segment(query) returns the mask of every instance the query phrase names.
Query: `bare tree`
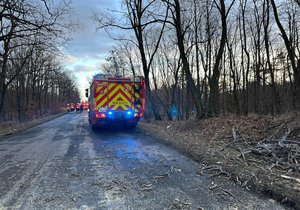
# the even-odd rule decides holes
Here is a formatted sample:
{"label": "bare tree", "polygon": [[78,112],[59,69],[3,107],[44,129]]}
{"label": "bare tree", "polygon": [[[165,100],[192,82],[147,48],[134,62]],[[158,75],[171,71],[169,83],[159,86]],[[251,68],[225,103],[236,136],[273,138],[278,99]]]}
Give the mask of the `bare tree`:
{"label": "bare tree", "polygon": [[300,82],[300,59],[298,59],[296,54],[295,53],[295,49],[292,44],[292,40],[290,39],[289,38],[279,18],[279,14],[278,13],[276,4],[274,0],[270,0],[273,10],[275,20],[278,27],[281,33],[288,55],[294,75],[295,85],[295,94],[297,99],[298,97],[298,102],[299,104]]}
{"label": "bare tree", "polygon": [[278,115],[281,111],[281,106],[279,96],[279,92],[278,94],[275,80],[275,71],[271,61],[270,46],[270,36],[269,32],[270,16],[270,1],[268,0],[264,0],[264,6],[263,4],[264,10],[264,18],[263,22],[264,28],[264,38],[267,63],[267,70],[269,71],[271,79],[271,83],[274,100],[275,111]]}
{"label": "bare tree", "polygon": [[187,52],[184,44],[186,39],[185,37],[186,29],[182,24],[181,13],[182,13],[181,6],[179,0],[167,1],[169,0],[163,0],[170,8],[172,16],[172,22],[168,22],[174,26],[176,33],[178,49],[179,49],[180,57],[182,64],[183,71],[184,71],[187,83],[187,87],[190,92],[193,99],[194,105],[195,105],[197,118],[199,118],[203,116],[203,106],[200,95],[199,91],[198,91],[194,80],[191,72],[187,56]]}
{"label": "bare tree", "polygon": [[[122,64],[134,74],[141,69],[148,78],[149,85],[153,90],[151,91],[152,103],[156,105],[155,109],[164,115],[173,104],[177,105],[179,115],[178,119],[189,118],[195,109],[198,119],[205,114],[212,116],[218,116],[222,110],[223,115],[234,113],[247,115],[251,112],[259,114],[276,114],[295,109],[299,85],[298,81],[300,49],[300,36],[299,25],[300,15],[297,1],[289,0],[279,5],[276,0],[240,0],[236,5],[234,0],[229,1],[219,0],[210,1],[182,0],[140,1],[128,0],[123,2],[126,10],[125,15],[127,22],[119,23],[101,20],[104,27],[115,27],[129,30],[134,33],[134,39],[124,36],[118,47],[118,57],[122,58]],[[222,107],[218,104],[222,102]]]}
{"label": "bare tree", "polygon": [[298,5],[300,8],[300,0],[294,0]]}
{"label": "bare tree", "polygon": [[244,115],[248,115],[249,109],[249,93],[248,86],[249,82],[250,62],[250,54],[248,48],[247,39],[246,20],[246,16],[247,0],[240,0],[240,4],[239,9],[240,7],[240,12],[238,20],[239,20],[239,25],[241,45],[241,60],[242,76],[243,80],[242,84],[243,98],[243,113]]}
{"label": "bare tree", "polygon": [[219,0],[219,4],[215,1],[214,1],[220,13],[221,19],[222,30],[220,44],[215,61],[211,78],[209,78],[210,93],[209,100],[208,115],[213,116],[218,116],[219,114],[219,87],[220,67],[220,63],[222,59],[223,54],[226,42],[227,34],[227,17],[232,6],[234,2],[232,0],[231,4],[227,10],[226,12],[226,9],[224,0]]}
{"label": "bare tree", "polygon": [[[153,97],[151,93],[151,89],[149,75],[152,62],[157,50],[162,37],[165,26],[165,23],[163,22],[157,37],[156,43],[152,51],[147,58],[147,54],[145,48],[145,33],[147,26],[160,22],[155,18],[153,16],[154,11],[149,12],[150,8],[155,2],[155,0],[149,1],[148,3],[144,4],[143,0],[123,0],[126,7],[125,17],[126,17],[130,24],[127,26],[115,23],[115,21],[110,18],[97,17],[95,18],[98,23],[100,28],[116,27],[117,28],[127,30],[133,30],[136,41],[135,44],[139,50],[141,59],[144,76],[145,77],[146,93],[147,98],[150,102],[150,104],[146,105],[147,107],[145,115],[146,118],[150,117],[151,111],[152,110],[156,120],[160,120],[161,118],[160,114],[157,109],[157,106]],[[168,14],[166,13],[165,19]]]}
{"label": "bare tree", "polygon": [[12,62],[11,53],[18,48],[25,46],[37,46],[42,44],[47,45],[49,49],[54,48],[52,36],[58,38],[62,33],[63,29],[63,25],[59,23],[59,19],[67,12],[68,5],[63,5],[59,8],[51,10],[46,1],[42,1],[36,2],[24,0],[20,1],[14,0],[4,0],[0,2],[0,45],[3,47],[0,51],[0,64],[1,68],[0,77],[0,115],[2,112],[6,92],[9,86],[22,72],[23,68],[18,68],[18,71],[10,72],[10,70],[14,68],[9,68]]}

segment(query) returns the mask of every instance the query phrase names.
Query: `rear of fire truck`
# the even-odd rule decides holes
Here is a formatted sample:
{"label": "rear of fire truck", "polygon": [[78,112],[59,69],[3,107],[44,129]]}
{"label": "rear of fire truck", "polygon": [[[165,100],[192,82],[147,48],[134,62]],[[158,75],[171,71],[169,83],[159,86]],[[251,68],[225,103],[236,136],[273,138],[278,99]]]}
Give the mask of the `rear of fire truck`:
{"label": "rear of fire truck", "polygon": [[93,130],[103,127],[113,125],[123,125],[129,128],[134,128],[142,116],[144,112],[145,96],[145,86],[143,77],[113,77],[109,75],[99,74],[94,77],[90,88],[89,105],[89,121],[91,125]]}

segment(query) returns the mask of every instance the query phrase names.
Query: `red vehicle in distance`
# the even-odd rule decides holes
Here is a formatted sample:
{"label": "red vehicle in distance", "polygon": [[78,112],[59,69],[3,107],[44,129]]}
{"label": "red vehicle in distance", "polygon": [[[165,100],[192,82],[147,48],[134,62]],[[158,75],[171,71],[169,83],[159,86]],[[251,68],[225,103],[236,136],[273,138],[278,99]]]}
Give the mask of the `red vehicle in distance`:
{"label": "red vehicle in distance", "polygon": [[88,110],[89,106],[89,105],[87,101],[83,101],[82,100],[81,105],[83,109],[84,110]]}
{"label": "red vehicle in distance", "polygon": [[74,103],[69,103],[71,104],[67,104],[67,111],[70,112],[74,111],[75,110],[75,106]]}

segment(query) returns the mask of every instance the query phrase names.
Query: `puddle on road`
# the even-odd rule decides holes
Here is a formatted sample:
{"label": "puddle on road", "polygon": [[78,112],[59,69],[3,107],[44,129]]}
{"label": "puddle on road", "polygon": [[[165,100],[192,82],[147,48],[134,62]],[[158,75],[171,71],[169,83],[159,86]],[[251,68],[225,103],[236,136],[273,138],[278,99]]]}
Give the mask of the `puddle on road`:
{"label": "puddle on road", "polygon": [[140,144],[136,141],[131,138],[125,138],[120,141],[116,142],[113,142],[113,144],[117,146],[115,149],[115,154],[118,158],[123,159],[121,158],[136,159],[140,161],[144,161],[148,158],[143,154],[143,151]]}
{"label": "puddle on road", "polygon": [[142,162],[146,162],[150,159],[143,147],[136,139],[127,137],[123,137],[125,138],[117,138],[103,141],[101,140],[94,140],[94,148],[100,156],[116,158],[118,160],[122,161],[122,165],[126,166],[127,167],[133,167],[133,165]]}

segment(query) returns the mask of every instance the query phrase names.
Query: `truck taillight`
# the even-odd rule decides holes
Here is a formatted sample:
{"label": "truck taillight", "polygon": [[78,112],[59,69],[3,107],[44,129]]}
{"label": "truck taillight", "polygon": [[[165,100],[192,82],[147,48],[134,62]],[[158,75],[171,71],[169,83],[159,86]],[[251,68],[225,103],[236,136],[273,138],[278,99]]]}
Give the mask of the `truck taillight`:
{"label": "truck taillight", "polygon": [[96,118],[105,118],[107,116],[103,113],[99,113],[101,114],[96,113],[96,116],[95,114]]}

